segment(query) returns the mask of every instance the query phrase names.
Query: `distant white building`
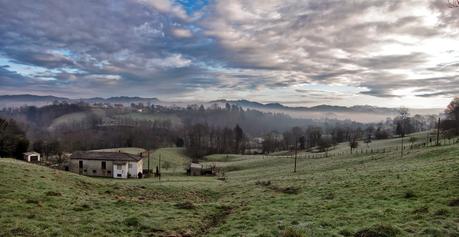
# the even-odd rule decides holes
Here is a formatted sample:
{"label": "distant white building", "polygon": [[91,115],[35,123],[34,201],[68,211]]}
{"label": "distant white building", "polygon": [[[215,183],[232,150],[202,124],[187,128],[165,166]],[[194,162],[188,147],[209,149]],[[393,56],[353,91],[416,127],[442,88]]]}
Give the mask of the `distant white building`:
{"label": "distant white building", "polygon": [[194,176],[198,176],[202,175],[202,171],[203,167],[202,164],[194,163],[190,163],[187,171],[188,175]]}
{"label": "distant white building", "polygon": [[41,159],[40,153],[39,153],[32,151],[33,152],[29,152],[23,153],[24,157],[24,160],[28,162],[39,162]]}

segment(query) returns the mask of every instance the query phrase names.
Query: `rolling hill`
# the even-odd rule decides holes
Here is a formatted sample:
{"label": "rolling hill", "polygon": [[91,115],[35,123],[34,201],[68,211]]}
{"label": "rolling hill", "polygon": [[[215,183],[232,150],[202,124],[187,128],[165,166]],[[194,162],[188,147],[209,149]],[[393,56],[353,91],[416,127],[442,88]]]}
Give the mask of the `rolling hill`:
{"label": "rolling hill", "polygon": [[[459,212],[459,144],[413,150],[401,159],[398,152],[367,155],[362,154],[318,159],[299,159],[297,172],[293,174],[293,159],[271,156],[217,155],[209,157],[207,162],[220,164],[225,167],[226,181],[220,181],[213,177],[189,177],[180,172],[164,174],[161,180],[155,178],[120,180],[87,177],[9,159],[0,159],[0,214],[0,236],[51,236],[55,235],[78,236],[255,236],[458,236]],[[181,151],[168,149],[162,152],[164,161],[168,156],[181,157],[172,153]]]}

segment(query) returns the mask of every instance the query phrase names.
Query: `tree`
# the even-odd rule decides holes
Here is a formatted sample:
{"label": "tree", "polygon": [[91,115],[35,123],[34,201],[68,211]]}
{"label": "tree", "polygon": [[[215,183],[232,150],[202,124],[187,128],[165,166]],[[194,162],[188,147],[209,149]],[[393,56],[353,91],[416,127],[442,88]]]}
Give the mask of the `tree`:
{"label": "tree", "polygon": [[242,128],[237,124],[234,129],[235,143],[235,153],[240,153],[241,151],[241,146],[244,136],[244,134]]}
{"label": "tree", "polygon": [[[452,120],[447,127],[447,129],[455,129],[456,133],[456,135],[459,135],[459,97],[455,97],[449,104],[446,109],[445,112],[447,116],[448,120]],[[444,122],[447,123],[449,122]]]}
{"label": "tree", "polygon": [[372,142],[371,135],[367,135],[367,136],[364,141],[365,145],[366,143],[368,148],[369,147],[369,143],[371,143]]}
{"label": "tree", "polygon": [[333,144],[333,141],[331,136],[324,136],[320,138],[318,142],[318,147],[320,152],[328,152],[328,151]]}
{"label": "tree", "polygon": [[175,143],[176,147],[183,147],[184,145],[184,139],[179,137],[179,138],[176,139]]}
{"label": "tree", "polygon": [[39,140],[35,141],[32,145],[32,149],[37,152],[39,153],[43,153],[45,144],[43,140]]}
{"label": "tree", "polygon": [[351,140],[349,143],[350,148],[351,152],[352,155],[353,149],[356,149],[357,148],[359,144],[358,141],[354,140]]}
{"label": "tree", "polygon": [[375,139],[387,139],[391,136],[390,135],[389,131],[386,130],[380,127],[379,126],[375,132]]}
{"label": "tree", "polygon": [[0,118],[0,157],[9,157],[22,158],[23,153],[27,151],[29,145],[29,141],[27,139],[23,130],[19,128],[19,127],[14,120],[7,121]]}
{"label": "tree", "polygon": [[301,136],[301,138],[300,136],[298,140],[299,144],[299,148],[302,150],[306,149],[305,148],[305,143],[306,141],[305,136]]}
{"label": "tree", "polygon": [[402,138],[405,137],[407,129],[409,125],[409,111],[407,108],[403,107],[402,106],[399,110],[399,116],[395,119],[396,125],[396,134],[401,136]]}
{"label": "tree", "polygon": [[459,0],[448,0],[448,7],[451,8],[458,8],[459,6]]}

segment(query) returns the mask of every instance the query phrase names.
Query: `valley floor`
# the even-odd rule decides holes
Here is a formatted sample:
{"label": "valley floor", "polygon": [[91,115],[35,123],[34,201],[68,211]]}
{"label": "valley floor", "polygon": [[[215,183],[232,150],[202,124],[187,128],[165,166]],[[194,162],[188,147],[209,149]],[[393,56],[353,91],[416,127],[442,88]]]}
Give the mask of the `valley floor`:
{"label": "valley floor", "polygon": [[[459,236],[459,144],[413,150],[402,159],[396,152],[367,155],[363,154],[317,159],[299,159],[297,172],[293,173],[293,160],[289,158],[268,156],[216,155],[208,157],[208,162],[224,166],[226,170],[226,181],[220,181],[213,177],[189,177],[179,172],[166,172],[160,182],[157,178],[121,180],[87,177],[9,159],[0,159],[0,236],[283,236],[371,236],[362,234],[387,234],[374,236]],[[180,156],[174,156],[172,163],[177,162]],[[162,160],[167,161],[168,155],[163,155]],[[165,154],[174,150],[168,149]]]}

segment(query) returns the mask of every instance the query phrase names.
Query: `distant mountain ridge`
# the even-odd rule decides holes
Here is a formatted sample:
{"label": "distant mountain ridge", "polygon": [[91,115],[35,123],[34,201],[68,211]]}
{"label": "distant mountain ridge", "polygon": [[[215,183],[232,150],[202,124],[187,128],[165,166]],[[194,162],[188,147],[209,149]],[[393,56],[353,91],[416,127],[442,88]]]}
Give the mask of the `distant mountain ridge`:
{"label": "distant mountain ridge", "polygon": [[366,113],[391,114],[398,113],[398,109],[392,108],[379,107],[367,105],[357,105],[348,107],[344,106],[324,105],[326,104],[316,106],[308,107],[292,107],[283,105],[279,103],[269,103],[265,104],[246,100],[226,100],[221,100],[210,101],[212,103],[226,103],[236,105],[244,108],[263,109],[272,109],[289,111],[320,112],[343,112]]}
{"label": "distant mountain ridge", "polygon": [[[287,106],[280,103],[262,103],[243,99],[241,100],[230,100],[223,99],[207,102],[203,102],[203,104],[213,104],[215,103],[223,105],[227,103],[245,108],[255,109],[264,111],[291,112],[304,112],[327,113],[363,113],[385,115],[393,115],[398,113],[398,109],[394,108],[379,107],[367,105],[357,105],[348,107],[344,106],[328,105],[324,104],[310,107],[303,107]],[[124,96],[110,97],[106,98],[98,97],[73,99],[48,95],[44,96],[28,94],[22,94],[18,95],[0,95],[0,108],[5,107],[16,107],[26,105],[42,106],[50,104],[56,101],[62,101],[78,103],[78,102],[95,103],[108,103],[115,104],[117,103],[127,105],[133,103],[142,103],[146,104],[150,103],[167,104],[168,102],[162,101],[155,97],[149,98],[134,96],[136,97]],[[184,101],[183,104],[187,105]]]}
{"label": "distant mountain ridge", "polygon": [[51,104],[56,101],[63,102],[70,102],[103,103],[114,103],[126,104],[135,103],[150,103],[159,102],[159,99],[155,98],[132,97],[124,96],[104,98],[100,97],[87,98],[73,99],[62,97],[53,96],[49,95],[45,96],[26,94],[19,95],[0,95],[0,107],[14,106],[29,105],[43,106],[44,105]]}

